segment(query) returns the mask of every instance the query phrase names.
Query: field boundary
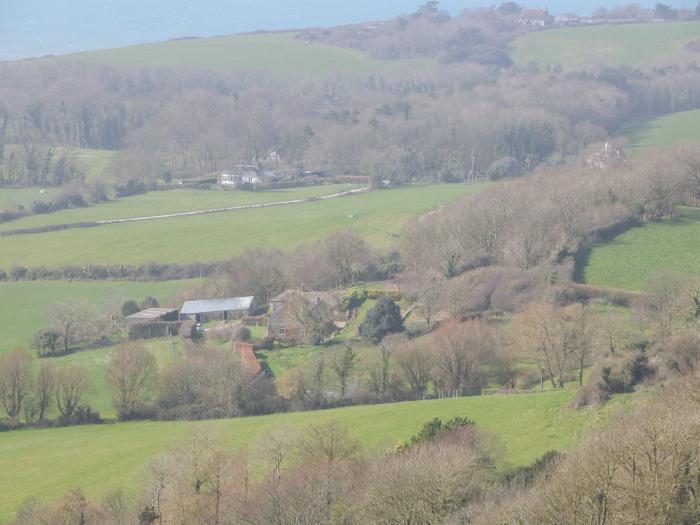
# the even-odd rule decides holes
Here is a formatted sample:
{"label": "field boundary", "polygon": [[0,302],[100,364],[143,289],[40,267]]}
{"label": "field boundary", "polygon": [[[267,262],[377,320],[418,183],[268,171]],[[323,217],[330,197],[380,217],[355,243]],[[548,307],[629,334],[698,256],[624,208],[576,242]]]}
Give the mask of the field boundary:
{"label": "field boundary", "polygon": [[81,228],[86,228],[117,224],[194,216],[251,209],[299,204],[353,195],[370,191],[370,187],[365,187],[341,191],[326,195],[266,203],[260,203],[208,209],[140,217],[116,219],[71,223],[57,224],[39,227],[0,231],[0,237],[5,237],[43,233]]}

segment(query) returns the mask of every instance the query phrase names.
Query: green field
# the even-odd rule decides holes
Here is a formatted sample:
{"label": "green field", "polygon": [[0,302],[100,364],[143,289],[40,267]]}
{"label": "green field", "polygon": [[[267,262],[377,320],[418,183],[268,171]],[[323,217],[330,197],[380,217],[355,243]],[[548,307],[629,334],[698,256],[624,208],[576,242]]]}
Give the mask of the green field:
{"label": "green field", "polygon": [[[277,202],[325,195],[357,187],[352,185],[342,184],[330,184],[317,186],[252,192],[209,190],[189,190],[156,191],[96,204],[89,207],[63,210],[49,214],[35,215],[0,225],[0,230],[10,230],[60,224],[139,217],[146,215],[158,215],[254,204]],[[2,194],[0,189],[0,200]],[[32,191],[38,193],[37,189]]]}
{"label": "green field", "polygon": [[234,449],[251,444],[262,437],[265,430],[308,426],[335,419],[346,424],[370,453],[378,453],[391,449],[398,441],[406,439],[417,431],[423,423],[435,417],[446,419],[458,415],[471,417],[480,428],[492,433],[502,444],[503,454],[497,458],[500,466],[528,464],[547,451],[570,447],[585,428],[604,417],[605,413],[594,409],[575,411],[565,408],[575,393],[571,390],[515,396],[476,397],[357,407],[205,422],[146,422],[8,432],[0,434],[0,470],[3,474],[3,489],[0,493],[0,519],[9,518],[22,502],[34,495],[52,499],[58,498],[67,490],[81,486],[89,496],[98,497],[110,489],[135,484],[143,466],[151,457],[186,439],[189,434],[210,430],[221,433]]}
{"label": "green field", "polygon": [[[106,150],[84,149],[72,149],[68,152],[72,158],[82,165],[88,180],[98,179],[102,178],[103,173],[114,155],[114,151]],[[61,154],[61,149],[57,147],[57,154]]]}
{"label": "green field", "polygon": [[659,23],[593,26],[589,27],[572,27],[533,32],[513,42],[511,57],[517,65],[526,65],[532,61],[544,65],[557,65],[573,69],[600,66],[648,66],[665,61],[686,62],[700,59],[700,54],[683,51],[685,44],[700,36],[700,22],[679,22],[675,23]]}
{"label": "green field", "polygon": [[[89,389],[81,400],[81,404],[88,404],[92,410],[99,412],[100,416],[104,418],[116,418],[117,414],[112,403],[111,392],[107,382],[106,369],[107,363],[117,346],[83,350],[65,356],[52,358],[45,358],[35,361],[36,366],[43,362],[49,362],[58,367],[75,366],[83,367],[91,379],[91,384]],[[179,337],[171,340],[163,339],[146,340],[141,341],[155,356],[160,370],[182,355]],[[56,412],[52,410],[48,415],[49,419],[57,416]]]}
{"label": "green field", "polygon": [[436,184],[409,186],[328,200],[285,206],[235,211],[198,216],[109,225],[91,228],[0,238],[0,268],[8,268],[12,265],[57,267],[68,264],[83,266],[90,264],[138,264],[152,261],[174,263],[223,260],[254,247],[292,248],[302,243],[319,239],[341,229],[350,228],[362,235],[374,246],[384,247],[396,241],[401,223],[406,219],[429,211],[441,205],[485,188],[486,184]]}
{"label": "green field", "polygon": [[640,149],[671,146],[700,141],[700,110],[674,113],[653,119],[632,122],[622,129],[622,134],[629,138],[629,148],[633,150]]}
{"label": "green field", "polygon": [[394,61],[374,59],[357,51],[319,44],[306,43],[291,32],[225,36],[205,38],[173,40],[165,42],[73,54],[46,60],[77,60],[115,66],[142,67],[146,66],[161,67],[208,69],[224,72],[247,70],[267,71],[287,75],[322,75],[336,72],[359,73],[395,68],[407,64],[425,63],[427,61]]}
{"label": "green field", "polygon": [[47,309],[52,303],[71,298],[84,298],[96,304],[100,304],[113,298],[123,301],[129,298],[139,301],[150,295],[162,301],[173,300],[180,290],[194,281],[138,282],[80,282],[43,281],[39,282],[0,282],[0,318],[3,324],[3,333],[0,339],[0,353],[16,347],[27,347],[34,333],[48,324]]}
{"label": "green field", "polygon": [[53,189],[49,190],[42,194],[39,188],[10,188],[0,187],[0,211],[6,209],[11,209],[20,206],[28,207],[35,201],[41,201],[46,200],[53,195],[57,194],[57,192],[61,190]]}
{"label": "green field", "polygon": [[685,275],[700,276],[700,209],[682,207],[680,216],[676,219],[649,223],[624,233],[610,242],[594,246],[587,263],[583,270],[583,278],[586,283],[600,286],[634,290],[645,290],[649,277],[662,270],[669,270]]}

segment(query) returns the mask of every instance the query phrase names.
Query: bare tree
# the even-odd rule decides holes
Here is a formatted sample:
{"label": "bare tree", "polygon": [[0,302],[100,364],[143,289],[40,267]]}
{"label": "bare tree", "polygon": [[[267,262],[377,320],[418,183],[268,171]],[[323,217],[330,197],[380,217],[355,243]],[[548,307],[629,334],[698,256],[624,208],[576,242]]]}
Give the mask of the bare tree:
{"label": "bare tree", "polygon": [[30,395],[33,383],[32,370],[32,357],[26,350],[20,349],[16,349],[1,356],[0,357],[0,399],[10,419],[14,422],[20,414],[24,400]]}
{"label": "bare tree", "polygon": [[514,317],[511,326],[510,334],[512,343],[518,348],[525,361],[536,364],[540,373],[542,383],[546,378],[550,379],[553,388],[564,387],[566,372],[570,370],[576,349],[572,342],[564,324],[560,309],[550,304],[532,304],[525,310]]}
{"label": "bare tree", "polygon": [[398,367],[401,372],[401,376],[412,392],[419,398],[425,395],[432,377],[433,358],[431,354],[427,336],[419,339],[400,344],[395,348],[394,353]]}
{"label": "bare tree", "polygon": [[44,362],[40,364],[35,385],[35,394],[38,406],[38,416],[40,420],[43,420],[54,396],[56,385],[56,372],[53,364]]}
{"label": "bare tree", "polygon": [[85,299],[70,299],[51,305],[48,312],[49,321],[51,326],[62,334],[64,350],[66,353],[74,343],[81,341],[88,331],[87,327],[88,321],[86,317],[92,309]]}
{"label": "bare tree", "polygon": [[356,281],[368,264],[370,260],[370,253],[364,240],[357,234],[349,230],[345,230],[332,235],[320,243],[318,248],[320,255],[326,262],[331,269],[335,272],[337,285],[342,288]]}
{"label": "bare tree", "polygon": [[155,381],[157,372],[157,365],[154,355],[141,343],[130,343],[121,346],[113,353],[107,365],[107,377],[113,392],[115,406],[122,418],[128,418],[133,416],[141,404],[145,402]]}
{"label": "bare tree", "polygon": [[91,384],[85,369],[79,366],[70,366],[72,367],[59,368],[56,372],[56,383],[55,396],[59,413],[65,418],[70,418],[78,407],[83,396]]}
{"label": "bare tree", "polygon": [[495,349],[495,337],[493,331],[483,323],[476,320],[464,323],[452,322],[441,327],[431,338],[436,369],[436,374],[442,384],[450,391],[459,395],[479,393],[481,389],[483,379],[481,369],[483,362],[493,356]]}
{"label": "bare tree", "polygon": [[337,376],[340,388],[341,399],[345,397],[347,392],[348,382],[355,365],[355,360],[356,354],[351,346],[345,346],[345,349],[336,350],[333,354],[330,366],[333,371]]}

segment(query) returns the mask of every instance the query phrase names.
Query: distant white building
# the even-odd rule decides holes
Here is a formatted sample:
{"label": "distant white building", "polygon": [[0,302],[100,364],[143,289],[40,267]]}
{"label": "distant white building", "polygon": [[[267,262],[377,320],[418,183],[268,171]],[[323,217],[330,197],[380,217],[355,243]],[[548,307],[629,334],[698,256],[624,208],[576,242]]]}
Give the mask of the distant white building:
{"label": "distant white building", "polygon": [[261,182],[257,169],[254,166],[242,165],[241,166],[237,166],[229,172],[223,172],[219,177],[219,185],[223,187],[228,187],[233,188],[242,184],[248,184],[255,185]]}
{"label": "distant white building", "polygon": [[523,9],[520,14],[519,22],[526,27],[544,27],[552,24],[554,19],[549,13],[547,9],[537,8],[539,9]]}

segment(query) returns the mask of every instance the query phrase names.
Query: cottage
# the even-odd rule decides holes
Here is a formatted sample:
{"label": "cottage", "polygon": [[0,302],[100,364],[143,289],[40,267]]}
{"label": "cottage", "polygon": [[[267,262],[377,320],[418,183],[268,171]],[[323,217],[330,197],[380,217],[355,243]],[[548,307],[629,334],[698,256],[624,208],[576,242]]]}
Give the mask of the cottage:
{"label": "cottage", "polygon": [[330,310],[333,317],[339,317],[339,308],[340,302],[338,297],[328,292],[320,292],[312,291],[306,292],[295,290],[288,290],[270,300],[270,309],[267,336],[281,339],[296,340],[304,338],[304,328],[297,318],[293,309],[292,301],[299,298],[312,303],[321,303],[326,306]]}

